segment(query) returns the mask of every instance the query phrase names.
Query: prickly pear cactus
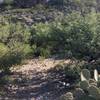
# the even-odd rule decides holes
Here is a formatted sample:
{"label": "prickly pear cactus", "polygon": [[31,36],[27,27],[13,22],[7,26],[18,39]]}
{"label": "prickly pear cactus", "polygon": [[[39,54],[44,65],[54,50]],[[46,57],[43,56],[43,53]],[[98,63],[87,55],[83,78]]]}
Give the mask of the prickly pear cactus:
{"label": "prickly pear cactus", "polygon": [[87,69],[83,69],[81,73],[81,81],[88,80],[90,79],[91,75],[90,76],[90,71]]}
{"label": "prickly pear cactus", "polygon": [[83,96],[84,98],[85,93],[83,89],[79,88],[77,88],[74,94],[75,96],[75,100],[80,100]]}
{"label": "prickly pear cactus", "polygon": [[69,92],[65,94],[59,99],[62,100],[74,100],[73,93]]}
{"label": "prickly pear cactus", "polygon": [[99,88],[98,88],[95,86],[90,86],[88,89],[89,95],[96,99],[96,100],[100,100],[100,92]]}
{"label": "prickly pear cactus", "polygon": [[77,88],[74,94],[74,97],[73,94],[70,92],[66,93],[68,94],[63,95],[63,97],[59,100],[100,100],[100,88],[97,88],[100,87],[100,83],[99,86],[98,86],[98,82],[100,82],[100,77],[97,70],[94,70],[94,79],[91,79],[91,76],[89,70],[85,69],[83,69],[81,73],[81,77],[80,88]]}
{"label": "prickly pear cactus", "polygon": [[98,77],[98,81],[100,81],[100,74]]}
{"label": "prickly pear cactus", "polygon": [[99,75],[97,70],[94,70],[94,79],[91,79],[91,76],[89,70],[85,69],[83,69],[81,73],[81,77],[80,88],[83,89],[85,95],[80,97],[80,99],[78,100],[100,100],[100,88],[97,87],[100,87],[100,80]]}
{"label": "prickly pear cactus", "polygon": [[89,85],[97,86],[97,82],[93,79],[89,79]]}
{"label": "prickly pear cactus", "polygon": [[88,90],[87,89],[89,86],[89,82],[87,81],[81,81],[80,84],[80,88],[84,90]]}
{"label": "prickly pear cactus", "polygon": [[94,77],[95,81],[98,81],[99,75],[97,70],[95,68],[94,73]]}

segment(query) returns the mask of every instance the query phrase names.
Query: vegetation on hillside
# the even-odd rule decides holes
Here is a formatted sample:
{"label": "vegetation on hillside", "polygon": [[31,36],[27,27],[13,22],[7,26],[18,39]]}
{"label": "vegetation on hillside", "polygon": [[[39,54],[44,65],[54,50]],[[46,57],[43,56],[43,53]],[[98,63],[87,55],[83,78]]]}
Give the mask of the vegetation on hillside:
{"label": "vegetation on hillside", "polygon": [[[75,85],[79,82],[80,78],[80,74],[81,70],[85,68],[89,69],[91,73],[92,73],[94,69],[97,69],[99,74],[100,68],[99,69],[100,61],[100,10],[100,6],[99,8],[100,1],[98,0],[65,0],[28,0],[1,0],[0,3],[0,40],[0,69],[3,71],[8,72],[9,70],[13,65],[20,64],[23,59],[33,58],[35,57],[39,57],[41,56],[47,58],[57,54],[59,58],[61,58],[74,59],[77,63],[72,64],[68,66],[64,65],[60,65],[60,66],[59,70],[63,71],[67,78],[74,80],[75,80]],[[84,89],[80,92],[85,92],[86,98],[88,95],[90,99],[91,98],[89,94],[88,93],[87,88],[85,91]],[[98,87],[91,86],[90,88],[95,91],[100,89],[96,88]],[[88,85],[86,79],[86,81],[82,83]],[[89,93],[91,93],[90,89],[89,88]],[[95,100],[94,96],[92,100]],[[69,93],[68,95],[73,95]],[[98,100],[100,99],[95,99]]]}

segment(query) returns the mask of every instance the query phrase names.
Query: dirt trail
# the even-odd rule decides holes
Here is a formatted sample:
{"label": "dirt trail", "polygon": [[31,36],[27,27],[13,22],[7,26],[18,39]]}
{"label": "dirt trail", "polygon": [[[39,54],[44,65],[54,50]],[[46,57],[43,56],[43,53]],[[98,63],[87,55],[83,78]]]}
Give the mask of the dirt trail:
{"label": "dirt trail", "polygon": [[14,81],[12,82],[10,82],[5,86],[6,90],[6,96],[1,97],[1,99],[0,100],[57,100],[59,96],[63,94],[64,90],[58,86],[59,77],[61,77],[58,72],[49,71],[54,68],[54,66],[58,64],[64,62],[64,63],[68,63],[71,61],[69,60],[56,60],[52,58],[49,59],[40,60],[38,59],[27,60],[25,64],[24,64],[19,67],[15,67],[13,70],[14,74],[10,76]]}

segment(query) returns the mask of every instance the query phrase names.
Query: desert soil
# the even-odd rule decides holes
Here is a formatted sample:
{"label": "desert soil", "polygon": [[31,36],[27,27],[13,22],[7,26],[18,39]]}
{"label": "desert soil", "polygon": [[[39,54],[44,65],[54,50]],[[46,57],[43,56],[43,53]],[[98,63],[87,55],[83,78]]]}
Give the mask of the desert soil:
{"label": "desert soil", "polygon": [[62,60],[50,58],[48,59],[41,59],[43,60],[37,59],[33,59],[25,61],[25,63],[19,66],[14,67],[11,69],[13,73],[14,74],[10,75],[10,80],[14,80],[13,81],[9,81],[5,86],[4,91],[7,91],[1,96],[0,100],[58,100],[58,99],[65,91],[65,89],[60,87],[59,84],[59,80],[62,76],[58,74],[60,73],[53,70],[56,65],[60,63],[68,63],[71,61],[69,60]]}

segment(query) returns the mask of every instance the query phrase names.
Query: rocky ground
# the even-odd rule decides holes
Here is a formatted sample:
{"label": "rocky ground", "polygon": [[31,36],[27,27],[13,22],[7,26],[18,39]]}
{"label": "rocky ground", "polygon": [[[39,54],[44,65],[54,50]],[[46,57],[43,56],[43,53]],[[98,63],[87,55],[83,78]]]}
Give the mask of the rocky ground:
{"label": "rocky ground", "polygon": [[39,7],[41,8],[34,8],[36,9],[31,8],[27,9],[15,9],[11,10],[3,11],[0,12],[0,22],[4,21],[3,20],[3,18],[8,20],[14,23],[19,22],[25,24],[29,26],[34,25],[32,24],[43,22],[43,23],[47,22],[51,22],[58,18],[61,19],[63,15],[63,13],[56,9],[50,9],[47,10],[44,8]]}
{"label": "rocky ground", "polygon": [[41,60],[37,59],[34,59],[26,61],[25,62],[23,65],[12,68],[12,70],[13,74],[9,76],[13,81],[8,82],[5,86],[4,91],[6,91],[4,95],[2,96],[1,96],[0,100],[58,100],[58,99],[63,93],[67,91],[63,86],[64,85],[60,85],[60,80],[63,76],[63,74],[54,70],[54,66],[56,66],[58,64],[63,62],[67,64],[71,61],[69,60],[62,60],[50,58],[48,59]]}

